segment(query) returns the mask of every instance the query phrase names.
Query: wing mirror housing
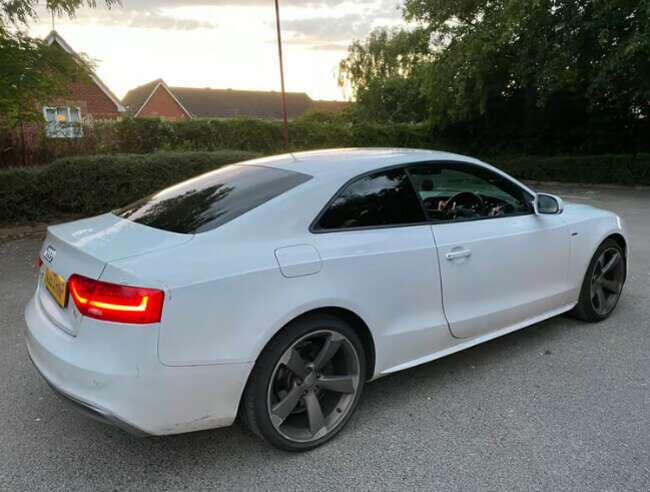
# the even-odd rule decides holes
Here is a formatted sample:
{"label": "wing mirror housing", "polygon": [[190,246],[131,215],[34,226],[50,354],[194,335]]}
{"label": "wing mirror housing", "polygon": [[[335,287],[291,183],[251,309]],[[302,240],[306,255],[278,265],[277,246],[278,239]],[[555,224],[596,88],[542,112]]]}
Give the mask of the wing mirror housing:
{"label": "wing mirror housing", "polygon": [[557,215],[562,213],[564,209],[564,205],[562,199],[554,195],[543,193],[538,193],[533,201],[534,209],[536,215]]}

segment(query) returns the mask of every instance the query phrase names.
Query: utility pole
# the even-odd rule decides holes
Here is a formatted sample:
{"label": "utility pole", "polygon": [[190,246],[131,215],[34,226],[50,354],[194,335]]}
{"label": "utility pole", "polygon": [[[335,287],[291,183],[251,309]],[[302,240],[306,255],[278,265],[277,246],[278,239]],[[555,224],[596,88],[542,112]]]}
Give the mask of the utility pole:
{"label": "utility pole", "polygon": [[283,115],[283,134],[284,150],[287,151],[289,146],[288,117],[287,104],[285,89],[284,74],[283,59],[282,44],[280,18],[279,0],[275,0],[276,23],[278,47],[279,60],[281,84],[282,105]]}

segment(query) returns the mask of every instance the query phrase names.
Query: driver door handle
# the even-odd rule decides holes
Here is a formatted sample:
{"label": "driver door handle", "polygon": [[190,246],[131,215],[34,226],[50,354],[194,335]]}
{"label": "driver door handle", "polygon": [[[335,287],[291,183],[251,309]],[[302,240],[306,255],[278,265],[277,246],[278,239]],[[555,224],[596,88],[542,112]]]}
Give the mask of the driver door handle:
{"label": "driver door handle", "polygon": [[446,254],[446,256],[447,260],[452,261],[456,259],[465,258],[467,258],[471,256],[471,250],[467,249],[455,249]]}

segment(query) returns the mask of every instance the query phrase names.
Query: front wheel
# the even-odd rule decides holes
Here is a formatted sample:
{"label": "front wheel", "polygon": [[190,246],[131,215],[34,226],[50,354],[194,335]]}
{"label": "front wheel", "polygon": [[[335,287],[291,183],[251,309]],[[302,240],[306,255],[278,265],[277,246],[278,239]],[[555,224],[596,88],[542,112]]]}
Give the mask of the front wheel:
{"label": "front wheel", "polygon": [[258,360],[251,376],[243,397],[242,412],[245,421],[250,429],[275,446],[290,451],[302,451],[314,448],[328,441],[341,430],[355,411],[365,382],[366,362],[363,347],[357,334],[349,325],[340,319],[329,315],[318,315],[304,318],[288,325],[267,346]]}
{"label": "front wheel", "polygon": [[578,303],[570,314],[577,318],[585,321],[594,322],[603,320],[610,316],[617,304],[620,297],[626,276],[626,264],[624,252],[620,245],[612,239],[607,239],[599,247],[593,257],[584,278]]}

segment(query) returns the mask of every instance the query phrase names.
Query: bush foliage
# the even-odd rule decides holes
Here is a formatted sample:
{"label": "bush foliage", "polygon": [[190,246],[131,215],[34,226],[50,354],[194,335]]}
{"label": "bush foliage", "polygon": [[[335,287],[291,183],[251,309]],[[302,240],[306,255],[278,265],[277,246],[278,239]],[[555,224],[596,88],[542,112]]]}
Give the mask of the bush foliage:
{"label": "bush foliage", "polygon": [[[227,164],[253,158],[258,154],[239,151],[219,151],[215,152],[161,152],[146,154],[126,154],[63,158],[47,166],[0,170],[0,224],[38,221],[42,222],[71,215],[90,215],[102,213],[127,204],[169,185]],[[650,185],[650,154],[613,155],[574,157],[531,157],[485,158],[491,163],[520,179],[632,185]]]}
{"label": "bush foliage", "polygon": [[517,158],[509,157],[498,157],[484,160],[496,166],[520,180],[540,181],[549,181],[592,184],[639,185],[650,186],[650,154],[617,154],[615,155],[581,156],[559,156],[551,157],[529,156]]}
{"label": "bush foliage", "polygon": [[72,214],[90,215],[102,213],[127,204],[151,193],[183,180],[230,163],[246,160],[255,157],[254,153],[237,151],[222,151],[218,152],[191,152],[177,153],[165,152],[142,155],[101,155],[85,157],[62,158],[46,166],[26,168],[13,168],[0,170],[0,224],[37,221],[42,222]]}
{"label": "bush foliage", "polygon": [[[159,151],[209,151],[232,149],[264,153],[274,153],[282,151],[282,122],[253,119],[166,121],[157,119],[139,119],[127,118],[117,122],[98,122],[84,127],[84,137],[77,139],[46,139],[43,131],[32,131],[28,147],[28,162],[33,165],[50,163],[56,158],[80,155],[127,153],[149,153]],[[354,123],[343,118],[330,118],[320,119],[313,115],[290,123],[291,150],[303,150],[338,147],[392,146],[430,148],[439,146],[425,124],[398,124]],[[0,168],[18,166],[22,162],[20,142],[0,130]]]}

